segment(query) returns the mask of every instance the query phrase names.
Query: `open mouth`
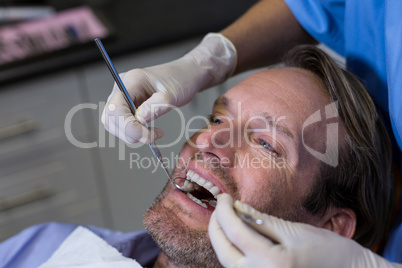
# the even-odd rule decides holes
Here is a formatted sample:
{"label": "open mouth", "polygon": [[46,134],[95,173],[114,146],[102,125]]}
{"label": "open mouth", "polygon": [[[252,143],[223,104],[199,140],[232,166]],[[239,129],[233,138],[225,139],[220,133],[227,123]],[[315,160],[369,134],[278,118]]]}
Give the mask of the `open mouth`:
{"label": "open mouth", "polygon": [[187,173],[185,182],[184,183],[183,188],[189,191],[186,194],[192,201],[205,208],[213,210],[216,206],[217,202],[217,198],[220,193],[220,189],[211,182],[205,179],[190,169]]}

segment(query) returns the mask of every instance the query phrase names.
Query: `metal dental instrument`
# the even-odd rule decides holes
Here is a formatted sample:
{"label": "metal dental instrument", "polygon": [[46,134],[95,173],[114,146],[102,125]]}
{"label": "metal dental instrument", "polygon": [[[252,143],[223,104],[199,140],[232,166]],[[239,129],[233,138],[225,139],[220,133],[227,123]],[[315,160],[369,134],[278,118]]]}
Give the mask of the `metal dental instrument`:
{"label": "metal dental instrument", "polygon": [[279,242],[259,229],[264,223],[263,219],[257,218],[251,214],[247,212],[241,210],[234,205],[233,207],[235,211],[235,212],[242,220],[244,222],[250,227],[257,232],[269,239],[272,243],[276,244],[280,244]]}
{"label": "metal dental instrument", "polygon": [[249,214],[248,214],[245,212],[241,211],[237,208],[234,205],[234,209],[236,213],[241,219],[247,223],[252,223],[260,225],[263,224],[263,220],[261,219],[256,219]]}
{"label": "metal dental instrument", "polygon": [[[135,106],[124,85],[120,77],[110,59],[100,39],[96,38],[94,40],[102,55],[105,62],[115,81],[122,93],[133,115],[135,115],[135,110],[136,110]],[[152,142],[149,146],[154,155],[158,160],[169,179],[177,188],[184,192],[188,192],[189,190],[184,189],[175,182],[170,175],[162,159],[161,153],[157,146],[155,142]],[[179,178],[182,179],[184,178]]]}

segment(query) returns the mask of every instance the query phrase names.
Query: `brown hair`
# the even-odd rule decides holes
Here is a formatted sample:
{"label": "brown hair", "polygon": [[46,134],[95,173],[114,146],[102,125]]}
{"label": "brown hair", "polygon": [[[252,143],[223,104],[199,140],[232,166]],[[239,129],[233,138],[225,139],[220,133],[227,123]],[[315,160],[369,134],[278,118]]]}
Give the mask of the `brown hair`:
{"label": "brown hair", "polygon": [[378,114],[371,98],[361,83],[350,73],[342,69],[325,53],[316,47],[310,45],[296,46],[288,52],[284,60],[286,67],[296,67],[308,70],[317,75],[325,86],[332,102],[337,101],[339,116],[346,132],[346,138],[339,148],[339,161],[337,166],[333,167],[322,162],[319,176],[304,203],[304,207],[314,215],[323,214],[331,207],[350,208],[356,213],[357,221],[356,230],[353,239],[367,247],[371,247],[382,239],[388,231],[393,202],[391,162],[391,144],[385,128]]}

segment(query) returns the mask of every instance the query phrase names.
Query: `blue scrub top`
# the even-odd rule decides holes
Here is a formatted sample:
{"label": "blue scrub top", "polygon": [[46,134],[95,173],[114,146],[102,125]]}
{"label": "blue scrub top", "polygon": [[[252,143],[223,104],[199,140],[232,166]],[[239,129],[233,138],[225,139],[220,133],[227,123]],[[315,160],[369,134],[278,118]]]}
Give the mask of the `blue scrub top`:
{"label": "blue scrub top", "polygon": [[[363,80],[363,83],[380,109],[389,115],[394,135],[401,151],[402,149],[402,69],[400,65],[402,61],[402,0],[397,0],[285,0],[294,15],[306,31],[318,41],[326,45],[346,58],[347,68]],[[402,230],[401,217],[399,217],[383,256],[391,261],[402,262]]]}

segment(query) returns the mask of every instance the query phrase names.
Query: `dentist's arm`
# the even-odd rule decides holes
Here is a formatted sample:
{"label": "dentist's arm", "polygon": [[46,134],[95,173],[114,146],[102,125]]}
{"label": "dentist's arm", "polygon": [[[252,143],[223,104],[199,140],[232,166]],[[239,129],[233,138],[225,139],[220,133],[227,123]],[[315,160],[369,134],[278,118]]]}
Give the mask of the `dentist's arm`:
{"label": "dentist's arm", "polygon": [[263,220],[263,224],[252,224],[252,228],[237,216],[233,208],[233,200],[229,195],[225,194],[219,198],[218,203],[209,225],[209,233],[212,244],[222,265],[226,267],[343,267],[371,267],[375,268],[386,267],[401,268],[401,265],[389,262],[350,239],[345,238],[327,230],[300,223],[294,223],[261,213],[246,204],[236,201],[235,206],[255,218]]}
{"label": "dentist's arm", "polygon": [[222,31],[220,35],[207,36],[199,45],[182,58],[171,62],[142,69],[134,69],[125,73],[122,78],[129,93],[138,108],[135,119],[132,115],[116,85],[109,97],[102,116],[102,121],[108,131],[129,143],[146,142],[159,138],[164,134],[159,130],[155,130],[153,138],[148,129],[141,125],[147,123],[170,111],[172,107],[182,106],[188,103],[198,91],[208,88],[223,82],[234,73],[238,73],[249,69],[268,65],[279,61],[285,51],[293,45],[303,43],[310,43],[315,42],[301,27],[283,0],[261,0],[239,19]]}
{"label": "dentist's arm", "polygon": [[238,56],[235,73],[239,73],[244,71],[277,63],[281,60],[285,52],[297,44],[313,44],[317,43],[302,27],[298,22],[291,11],[283,0],[262,0],[257,3],[248,11],[233,23],[220,32],[225,36],[233,43],[236,48]]}

